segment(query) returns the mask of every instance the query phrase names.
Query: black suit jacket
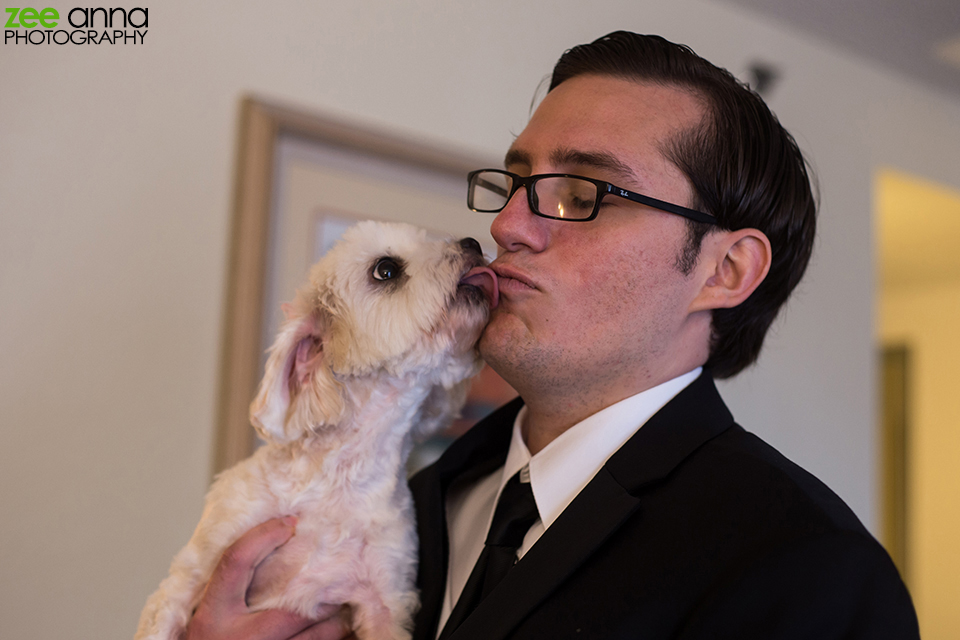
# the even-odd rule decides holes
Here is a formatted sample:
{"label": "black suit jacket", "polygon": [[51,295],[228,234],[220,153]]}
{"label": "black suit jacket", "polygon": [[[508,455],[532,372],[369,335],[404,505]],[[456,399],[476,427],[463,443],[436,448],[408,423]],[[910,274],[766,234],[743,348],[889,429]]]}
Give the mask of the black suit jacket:
{"label": "black suit jacket", "polygon": [[[735,423],[706,372],[658,412],[616,453],[449,640],[644,638],[738,638],[919,638],[917,622],[910,598],[889,557],[847,506],[823,484]],[[445,588],[448,557],[445,500],[450,485],[479,478],[504,464],[514,419],[522,403],[519,399],[497,411],[453,444],[437,462],[410,480],[416,505],[420,550],[419,583],[422,605],[416,620],[414,640],[434,640]]]}

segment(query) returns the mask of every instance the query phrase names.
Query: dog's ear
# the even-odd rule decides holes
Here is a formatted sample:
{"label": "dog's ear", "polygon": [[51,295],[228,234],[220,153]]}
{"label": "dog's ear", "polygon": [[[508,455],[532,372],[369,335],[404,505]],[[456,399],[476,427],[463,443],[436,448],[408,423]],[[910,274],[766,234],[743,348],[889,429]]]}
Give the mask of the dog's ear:
{"label": "dog's ear", "polygon": [[334,377],[324,350],[330,326],[329,315],[315,307],[311,310],[297,308],[308,306],[299,301],[283,310],[288,316],[270,352],[265,373],[258,393],[250,408],[250,419],[261,437],[266,440],[280,443],[294,441],[311,432],[318,432],[322,427],[339,423],[344,407],[341,384]]}

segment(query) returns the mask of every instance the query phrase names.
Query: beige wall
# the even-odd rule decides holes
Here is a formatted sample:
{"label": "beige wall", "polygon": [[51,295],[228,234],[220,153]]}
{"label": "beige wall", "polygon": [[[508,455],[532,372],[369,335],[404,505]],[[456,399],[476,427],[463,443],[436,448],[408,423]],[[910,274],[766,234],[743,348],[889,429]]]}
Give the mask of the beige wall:
{"label": "beige wall", "polygon": [[885,344],[905,344],[910,350],[908,496],[908,579],[917,607],[924,639],[955,639],[960,633],[960,510],[960,388],[957,371],[960,351],[960,281],[919,287],[883,290],[880,296],[880,337]]}
{"label": "beige wall", "polygon": [[0,638],[125,638],[131,635],[144,600],[196,523],[209,473],[239,97],[249,92],[498,157],[524,124],[533,90],[563,49],[621,27],[664,34],[741,75],[757,56],[781,68],[784,79],[769,98],[774,109],[813,159],[824,195],[818,247],[808,276],[775,329],[759,366],[722,389],[740,421],[822,477],[873,527],[876,510],[873,271],[870,217],[870,175],[879,161],[960,187],[960,99],[937,94],[828,46],[723,4],[692,0],[597,0],[586,8],[579,2],[439,1],[296,2],[165,1],[151,6],[147,44],[137,47],[1,47],[0,52],[0,364]]}

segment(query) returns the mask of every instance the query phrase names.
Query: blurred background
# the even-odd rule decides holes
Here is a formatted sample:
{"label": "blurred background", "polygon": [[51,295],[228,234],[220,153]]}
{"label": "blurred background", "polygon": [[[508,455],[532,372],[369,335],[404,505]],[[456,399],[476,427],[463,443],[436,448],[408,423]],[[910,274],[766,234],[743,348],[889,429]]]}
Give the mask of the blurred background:
{"label": "blurred background", "polygon": [[[139,45],[31,45],[9,41],[0,50],[0,638],[131,638],[139,612],[195,526],[213,469],[242,97],[252,95],[477,157],[500,158],[527,119],[536,88],[563,50],[617,29],[659,34],[686,45],[758,89],[808,156],[819,180],[822,205],[817,248],[806,278],[774,328],[758,365],[720,388],[738,420],[835,489],[897,557],[917,606],[925,639],[960,638],[960,333],[960,7],[955,0],[804,0],[723,0],[467,1],[250,2],[168,0],[149,5],[149,31]],[[74,5],[52,4],[63,20]]]}

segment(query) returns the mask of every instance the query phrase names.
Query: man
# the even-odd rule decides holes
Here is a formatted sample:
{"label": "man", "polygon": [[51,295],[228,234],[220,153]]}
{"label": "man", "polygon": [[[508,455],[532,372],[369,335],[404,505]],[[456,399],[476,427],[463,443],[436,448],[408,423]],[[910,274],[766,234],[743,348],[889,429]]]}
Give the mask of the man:
{"label": "man", "polygon": [[[656,37],[617,32],[565,53],[554,69],[550,90],[505,157],[505,171],[486,170],[471,176],[470,197],[474,209],[498,212],[490,229],[501,250],[492,267],[499,277],[499,302],[480,341],[481,354],[522,396],[480,423],[413,481],[422,551],[416,639],[581,638],[918,638],[911,600],[887,555],[842,502],[821,483],[735,424],[713,385],[713,377],[730,377],[756,360],[767,329],[806,268],[814,238],[815,206],[801,154],[760,98],[690,51]],[[256,637],[339,637],[345,632],[336,618],[316,624],[277,612],[245,613],[241,596],[258,560],[290,536],[290,528],[273,521],[248,534],[226,554],[189,633],[260,621]]]}

